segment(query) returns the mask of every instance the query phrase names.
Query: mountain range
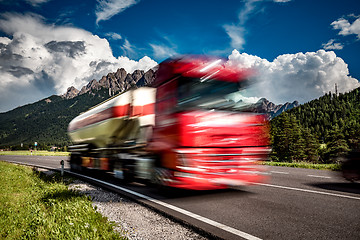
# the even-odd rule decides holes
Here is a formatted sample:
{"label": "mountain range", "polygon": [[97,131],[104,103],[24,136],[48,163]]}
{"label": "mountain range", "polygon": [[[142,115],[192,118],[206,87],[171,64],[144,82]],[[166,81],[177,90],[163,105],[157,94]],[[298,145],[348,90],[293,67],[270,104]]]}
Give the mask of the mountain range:
{"label": "mountain range", "polygon": [[115,73],[109,73],[105,76],[104,76],[98,81],[94,79],[90,81],[87,85],[84,86],[79,90],[72,86],[67,89],[66,93],[61,96],[66,99],[71,99],[77,96],[87,93],[93,93],[94,90],[98,90],[102,88],[108,89],[109,97],[117,93],[125,91],[135,86],[138,87],[148,85],[152,83],[155,78],[155,71],[151,69],[146,72],[142,70],[136,70],[131,74],[126,72],[124,68],[119,68]]}
{"label": "mountain range", "polygon": [[277,105],[269,101],[265,98],[261,98],[255,105],[255,112],[261,113],[265,113],[269,115],[270,119],[272,119],[279,115],[283,112],[299,106],[299,102],[297,101],[295,101],[291,103],[287,102],[284,104],[279,104]]}
{"label": "mountain range", "polygon": [[[13,149],[22,145],[25,149],[32,146],[34,142],[38,142],[38,147],[45,149],[53,145],[62,146],[66,146],[70,141],[66,133],[68,124],[71,120],[82,112],[116,94],[127,90],[133,87],[139,87],[151,84],[154,80],[157,72],[151,69],[146,72],[141,70],[137,70],[132,73],[127,73],[122,67],[115,72],[103,76],[99,81],[93,79],[79,90],[72,86],[62,95],[53,95],[34,103],[25,105],[4,113],[0,113],[0,147],[8,147],[12,146]],[[267,113],[272,118],[287,110],[299,105],[297,101],[278,105],[270,102],[266,99],[262,97],[255,106],[254,112]]]}

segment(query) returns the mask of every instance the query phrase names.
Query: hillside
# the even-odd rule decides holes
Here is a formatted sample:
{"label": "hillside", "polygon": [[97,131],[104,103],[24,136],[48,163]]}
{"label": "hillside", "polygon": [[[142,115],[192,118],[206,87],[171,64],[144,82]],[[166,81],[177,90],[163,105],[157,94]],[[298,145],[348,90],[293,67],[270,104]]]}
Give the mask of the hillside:
{"label": "hillside", "polygon": [[271,130],[273,150],[273,159],[284,161],[299,161],[303,160],[315,162],[335,162],[338,157],[348,152],[359,148],[360,140],[360,87],[346,94],[325,94],[324,96],[283,113],[271,121]]}
{"label": "hillside", "polygon": [[35,141],[39,143],[39,148],[46,147],[43,145],[52,145],[65,146],[69,140],[66,133],[68,123],[77,115],[94,105],[104,100],[109,96],[105,89],[101,89],[92,94],[84,94],[71,99],[65,99],[59,96],[54,95],[48,98],[39,101],[35,103],[26,105],[5,113],[0,113],[0,146],[8,146],[24,144],[26,148],[34,143]]}
{"label": "hillside", "polygon": [[0,148],[7,147],[12,147],[12,149],[20,148],[22,142],[24,150],[34,146],[34,142],[38,142],[38,149],[47,149],[53,145],[63,147],[68,145],[69,139],[66,132],[68,124],[71,120],[82,112],[116,94],[132,87],[139,87],[150,83],[154,80],[155,73],[152,69],[147,72],[137,70],[130,74],[123,69],[119,69],[116,73],[110,73],[106,76],[102,77],[99,81],[93,80],[90,82],[79,91],[73,87],[69,87],[66,93],[61,96],[54,95],[40,101],[20,107],[5,113],[0,113]]}

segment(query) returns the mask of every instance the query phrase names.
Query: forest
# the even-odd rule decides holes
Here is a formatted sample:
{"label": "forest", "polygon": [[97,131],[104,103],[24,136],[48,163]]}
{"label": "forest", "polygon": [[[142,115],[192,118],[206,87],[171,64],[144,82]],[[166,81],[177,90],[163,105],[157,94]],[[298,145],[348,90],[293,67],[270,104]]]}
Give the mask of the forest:
{"label": "forest", "polygon": [[283,113],[271,121],[271,141],[272,147],[271,160],[276,161],[290,162],[305,161],[315,163],[336,163],[340,158],[350,151],[359,150],[360,138],[360,87],[348,93],[342,94],[329,93],[317,99],[304,104]]}

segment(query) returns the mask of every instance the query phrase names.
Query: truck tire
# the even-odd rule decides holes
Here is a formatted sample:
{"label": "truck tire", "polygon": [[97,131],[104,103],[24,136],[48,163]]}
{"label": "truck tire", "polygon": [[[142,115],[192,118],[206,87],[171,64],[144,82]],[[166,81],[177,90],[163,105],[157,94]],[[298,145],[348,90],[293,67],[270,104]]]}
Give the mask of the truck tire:
{"label": "truck tire", "polygon": [[125,183],[130,183],[134,181],[135,180],[134,175],[134,165],[132,161],[130,160],[125,160],[122,167],[123,171],[123,180],[121,180]]}
{"label": "truck tire", "polygon": [[81,165],[81,156],[79,154],[75,153],[71,153],[70,158],[70,170],[73,172],[80,172],[84,169],[83,168]]}
{"label": "truck tire", "polygon": [[152,177],[152,182],[155,187],[160,190],[163,190],[168,189],[168,185],[165,179],[167,179],[169,178],[169,174],[167,169],[165,168],[158,167],[154,167],[154,169]]}

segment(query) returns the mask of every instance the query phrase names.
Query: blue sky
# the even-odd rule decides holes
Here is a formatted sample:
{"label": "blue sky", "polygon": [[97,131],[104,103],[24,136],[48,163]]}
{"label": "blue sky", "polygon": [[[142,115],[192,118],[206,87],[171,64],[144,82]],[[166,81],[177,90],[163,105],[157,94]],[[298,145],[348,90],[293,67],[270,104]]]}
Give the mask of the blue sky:
{"label": "blue sky", "polygon": [[138,69],[147,70],[168,57],[179,54],[204,54],[217,55],[229,59],[228,64],[256,68],[262,77],[261,90],[256,97],[266,97],[277,103],[296,100],[306,102],[334,89],[334,84],[338,83],[340,91],[345,92],[359,86],[360,72],[360,5],[358,0],[243,0],[191,0],[172,1],[160,0],[18,0],[9,1],[0,0],[0,45],[1,49],[0,62],[0,112],[55,94],[62,94],[72,85],[79,88],[91,80],[123,67],[129,72]]}

